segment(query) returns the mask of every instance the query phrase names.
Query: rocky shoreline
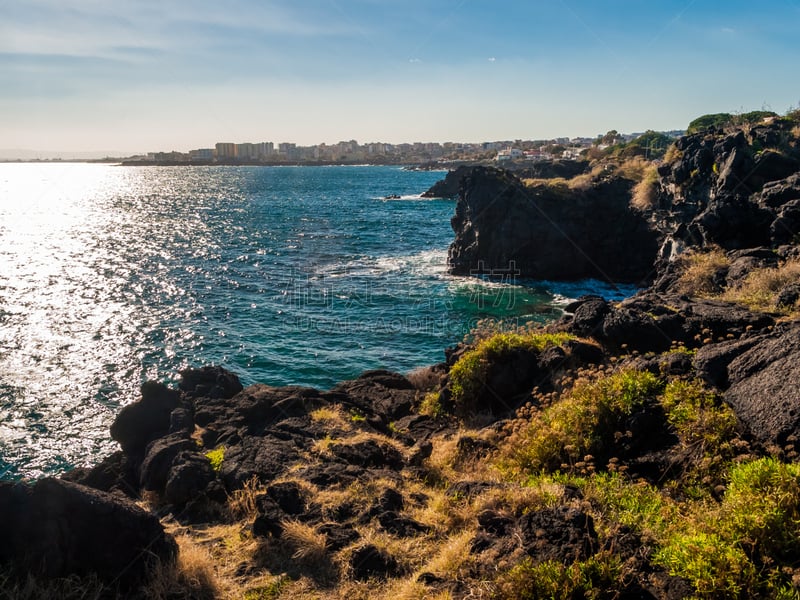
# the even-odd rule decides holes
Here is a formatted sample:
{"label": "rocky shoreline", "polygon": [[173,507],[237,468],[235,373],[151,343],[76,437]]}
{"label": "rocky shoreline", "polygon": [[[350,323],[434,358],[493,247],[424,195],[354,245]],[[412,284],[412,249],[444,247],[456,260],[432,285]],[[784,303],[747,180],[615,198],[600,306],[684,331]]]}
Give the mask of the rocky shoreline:
{"label": "rocky shoreline", "polygon": [[[800,287],[797,274],[773,285],[765,308],[756,309],[724,293],[746,289],[756,273],[778,273],[799,257],[800,156],[796,123],[780,119],[744,130],[711,130],[682,138],[649,181],[648,202],[631,202],[639,186],[619,170],[586,175],[579,186],[528,185],[512,174],[485,167],[464,168],[431,194],[458,197],[449,265],[455,274],[487,274],[513,265],[527,277],[566,279],[590,276],[648,283],[647,289],[620,303],[585,296],[568,306],[564,318],[541,329],[477,332],[472,340],[447,349],[444,363],[406,375],[376,370],[327,390],[259,385],[243,388],[236,375],[215,366],[186,370],[175,390],[153,381],[144,384],[140,401],[121,409],[110,431],[122,449],[95,467],[32,483],[0,483],[0,558],[8,582],[76,577],[91,581],[99,596],[154,597],[155,572],[174,564],[160,597],[197,597],[676,598],[796,597],[800,592],[800,472],[795,445],[800,437],[800,321],[796,320]],[[199,545],[207,554],[206,577],[187,577],[186,555]]]}

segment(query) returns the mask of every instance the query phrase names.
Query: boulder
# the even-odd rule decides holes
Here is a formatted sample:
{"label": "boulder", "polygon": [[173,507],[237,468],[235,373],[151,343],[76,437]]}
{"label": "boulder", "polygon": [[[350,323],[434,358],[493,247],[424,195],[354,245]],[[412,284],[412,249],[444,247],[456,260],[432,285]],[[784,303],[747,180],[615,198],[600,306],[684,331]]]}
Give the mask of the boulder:
{"label": "boulder", "polygon": [[179,389],[191,397],[203,397],[229,399],[242,391],[243,387],[238,378],[235,374],[218,366],[205,366],[198,369],[186,369],[180,372],[181,378]]}
{"label": "boulder", "polygon": [[758,343],[732,359],[727,369],[728,388],[724,393],[724,399],[733,409],[742,424],[755,438],[764,443],[782,446],[790,436],[800,437],[800,394],[796,383],[800,380],[800,325],[795,323],[764,337]]}
{"label": "boulder", "polygon": [[164,490],[164,499],[167,503],[181,507],[202,495],[208,487],[211,482],[216,480],[216,475],[211,466],[209,459],[199,452],[183,450],[177,454],[167,475]]}
{"label": "boulder", "polygon": [[399,575],[400,570],[396,559],[384,551],[371,544],[367,544],[354,550],[350,558],[349,565],[352,572],[352,577],[358,581],[364,581],[370,579],[385,579],[389,577]]}
{"label": "boulder", "polygon": [[147,578],[149,571],[157,562],[175,560],[178,548],[172,537],[165,533],[158,519],[125,499],[67,481],[45,478],[32,484],[0,482],[0,530],[3,542],[0,546],[0,563],[11,565],[17,570],[34,576],[61,577],[95,575],[112,586],[128,587],[140,583]]}
{"label": "boulder", "polygon": [[150,442],[169,431],[171,414],[180,404],[180,393],[156,382],[148,381],[143,384],[141,390],[141,399],[134,403],[123,407],[112,424],[110,431],[112,439],[120,443],[123,451],[129,455],[141,454]]}

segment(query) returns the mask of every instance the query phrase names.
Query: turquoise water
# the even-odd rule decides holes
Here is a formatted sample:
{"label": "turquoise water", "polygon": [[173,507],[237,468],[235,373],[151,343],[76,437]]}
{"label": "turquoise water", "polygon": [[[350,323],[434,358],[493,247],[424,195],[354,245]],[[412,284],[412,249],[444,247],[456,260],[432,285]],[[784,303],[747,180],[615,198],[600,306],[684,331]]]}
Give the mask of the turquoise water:
{"label": "turquoise water", "polygon": [[454,201],[418,199],[443,173],[411,172],[389,167],[161,167],[134,168],[81,164],[0,164],[0,478],[44,475],[95,462],[116,448],[107,431],[119,407],[134,400],[144,379],[173,380],[179,368],[219,363],[237,373],[244,383],[299,384],[325,388],[373,367],[404,371],[443,360],[443,349],[463,338],[478,319],[489,317],[546,320],[559,315],[558,302],[592,289],[457,278],[445,274],[446,249],[453,236],[449,223]]}

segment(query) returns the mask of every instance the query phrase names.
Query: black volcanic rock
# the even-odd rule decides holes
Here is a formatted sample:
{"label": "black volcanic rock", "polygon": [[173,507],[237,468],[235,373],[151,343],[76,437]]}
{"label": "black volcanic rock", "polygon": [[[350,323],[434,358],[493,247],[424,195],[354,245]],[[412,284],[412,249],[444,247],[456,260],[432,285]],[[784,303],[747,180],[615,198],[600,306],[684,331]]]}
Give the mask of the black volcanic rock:
{"label": "black volcanic rock", "polygon": [[104,581],[125,587],[141,583],[157,561],[172,561],[177,553],[177,545],[171,536],[167,535],[157,518],[129,501],[75,483],[47,478],[30,485],[0,482],[0,530],[3,542],[0,546],[0,564],[10,565],[19,571],[47,577],[94,574]]}
{"label": "black volcanic rock", "polygon": [[656,235],[650,230],[644,217],[630,208],[629,202],[632,182],[622,179],[603,180],[585,190],[567,190],[543,186],[529,189],[511,173],[492,168],[475,167],[462,181],[455,215],[451,222],[456,235],[447,255],[450,271],[455,274],[504,278],[517,277],[551,280],[573,280],[589,277],[618,282],[639,282],[649,277],[658,246]]}
{"label": "black volcanic rock", "polygon": [[791,241],[800,231],[800,220],[787,204],[800,198],[800,150],[795,143],[787,142],[791,137],[786,122],[776,121],[768,125],[761,125],[747,133],[741,130],[728,134],[712,130],[683,137],[676,141],[676,159],[659,167],[660,181],[657,207],[651,213],[652,222],[667,242],[661,256],[669,256],[674,249],[718,245],[726,250],[779,245]]}
{"label": "black volcanic rock", "polygon": [[591,336],[613,351],[625,349],[643,352],[664,352],[675,342],[689,347],[699,347],[704,340],[715,341],[729,337],[738,338],[749,332],[764,332],[775,323],[774,318],[723,301],[692,299],[677,295],[643,292],[614,306],[591,298],[577,307],[573,316],[565,316],[558,327],[577,335]]}
{"label": "black volcanic rock", "polygon": [[791,436],[800,437],[800,393],[797,388],[800,377],[800,325],[794,323],[783,330],[764,338],[761,342],[732,359],[727,369],[728,388],[723,395],[748,431],[762,442],[781,445]]}
{"label": "black volcanic rock", "polygon": [[464,177],[472,171],[474,167],[462,165],[447,173],[444,179],[437,182],[428,190],[421,195],[424,198],[441,198],[452,199],[457,197],[461,181]]}
{"label": "black volcanic rock", "polygon": [[159,383],[150,381],[143,384],[141,390],[141,400],[122,408],[111,426],[111,437],[121,445],[124,452],[131,454],[141,453],[150,442],[167,432],[170,428],[170,417],[173,410],[179,407],[180,395],[178,391],[170,389]]}
{"label": "black volcanic rock", "polygon": [[229,399],[242,391],[243,387],[236,375],[218,366],[205,366],[198,369],[186,369],[180,372],[181,378],[179,389],[191,397],[204,397]]}

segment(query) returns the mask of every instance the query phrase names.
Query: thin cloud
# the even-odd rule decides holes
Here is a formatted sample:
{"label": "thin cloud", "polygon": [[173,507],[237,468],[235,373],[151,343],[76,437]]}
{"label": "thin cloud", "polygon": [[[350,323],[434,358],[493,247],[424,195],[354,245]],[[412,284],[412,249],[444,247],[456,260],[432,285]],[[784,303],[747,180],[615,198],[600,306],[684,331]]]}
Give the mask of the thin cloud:
{"label": "thin cloud", "polygon": [[217,3],[204,0],[193,2],[190,12],[181,4],[143,0],[123,6],[87,0],[75,2],[68,6],[54,0],[30,0],[8,10],[0,23],[0,52],[7,53],[125,58],[131,52],[120,52],[120,48],[135,49],[141,52],[198,51],[218,39],[229,38],[239,32],[267,42],[276,36],[317,37],[353,35],[353,29],[332,18],[308,17],[308,13],[291,12],[284,7],[241,0],[221,6]]}

